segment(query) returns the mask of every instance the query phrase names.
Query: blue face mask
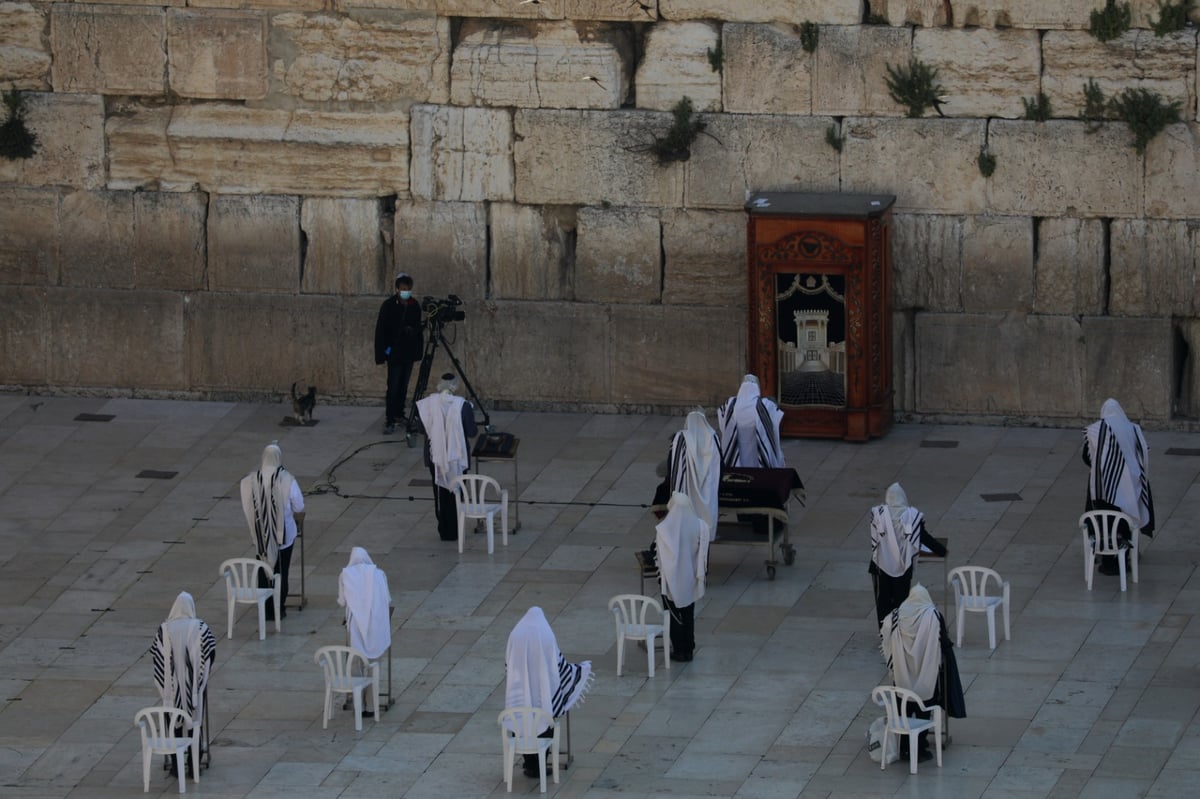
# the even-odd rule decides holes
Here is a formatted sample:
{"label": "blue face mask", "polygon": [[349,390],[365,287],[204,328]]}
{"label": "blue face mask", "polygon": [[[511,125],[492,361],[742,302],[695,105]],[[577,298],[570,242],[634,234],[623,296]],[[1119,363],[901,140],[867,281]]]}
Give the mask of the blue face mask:
{"label": "blue face mask", "polygon": [[399,295],[401,299],[406,300],[410,299],[413,293],[409,290],[400,290]]}

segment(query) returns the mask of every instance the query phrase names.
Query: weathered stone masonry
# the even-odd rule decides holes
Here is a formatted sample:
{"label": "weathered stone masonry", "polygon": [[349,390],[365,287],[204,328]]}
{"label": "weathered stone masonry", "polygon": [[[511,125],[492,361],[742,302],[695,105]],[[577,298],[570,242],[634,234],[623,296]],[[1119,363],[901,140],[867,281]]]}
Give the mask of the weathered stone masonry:
{"label": "weathered stone masonry", "polygon": [[[1154,0],[1132,0],[1134,30],[1103,44],[1085,30],[1098,0],[758,0],[234,0],[0,3],[0,85],[24,89],[39,152],[29,160],[0,161],[0,385],[44,391],[112,391],[201,396],[278,394],[297,380],[343,400],[377,398],[384,382],[369,348],[376,310],[396,268],[415,273],[420,294],[458,293],[469,302],[454,345],[486,398],[512,406],[609,408],[713,404],[735,386],[745,360],[744,201],[746,190],[870,191],[896,194],[896,405],[904,413],[1070,420],[1088,417],[1112,393],[1136,416],[1165,425],[1200,417],[1200,149],[1197,145],[1197,33],[1194,26],[1159,38],[1148,28],[1159,12]],[[1110,94],[1139,85],[1181,103],[1184,117],[1136,154],[1124,123],[1106,122],[1094,133],[1079,119],[1088,78]],[[909,120],[887,94],[885,70],[914,56],[937,67],[945,93],[944,115]],[[660,166],[647,150],[685,94],[709,124],[687,161]],[[1026,121],[1022,101],[1042,93],[1051,100],[1051,120]],[[816,51],[801,47],[800,22],[820,25]],[[996,172],[985,179],[976,162],[982,147],[997,158]],[[839,153],[826,140],[830,128],[844,142]],[[885,16],[890,24],[863,24],[868,14]]]}

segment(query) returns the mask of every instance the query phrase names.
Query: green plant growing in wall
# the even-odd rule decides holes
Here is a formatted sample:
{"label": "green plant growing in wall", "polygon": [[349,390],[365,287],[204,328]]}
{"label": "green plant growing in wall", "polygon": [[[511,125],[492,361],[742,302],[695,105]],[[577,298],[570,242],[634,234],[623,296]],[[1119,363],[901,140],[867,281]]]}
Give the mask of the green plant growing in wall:
{"label": "green plant growing in wall", "polygon": [[719,42],[715,50],[711,48],[707,49],[707,55],[710,66],[713,72],[720,72],[723,67],[723,47]]}
{"label": "green plant growing in wall", "polygon": [[841,152],[845,141],[844,136],[839,135],[836,125],[831,125],[826,129],[825,140],[836,152]]}
{"label": "green plant growing in wall", "polygon": [[26,109],[24,95],[16,89],[14,84],[10,91],[2,93],[3,104],[6,110],[6,119],[0,127],[0,155],[9,160],[32,158],[37,149],[37,137],[25,124]]}
{"label": "green plant growing in wall", "polygon": [[1156,92],[1139,87],[1126,89],[1109,101],[1109,107],[1114,117],[1126,123],[1134,136],[1133,145],[1138,155],[1144,155],[1147,144],[1168,125],[1180,122],[1182,106],[1178,100],[1168,103]]}
{"label": "green plant growing in wall", "polygon": [[1182,30],[1188,21],[1188,13],[1193,5],[1193,0],[1181,0],[1177,3],[1173,3],[1168,0],[1164,4],[1163,0],[1157,0],[1159,11],[1159,19],[1150,23],[1157,37],[1162,37],[1169,33]]}
{"label": "green plant growing in wall", "polygon": [[1094,79],[1090,79],[1082,86],[1085,99],[1085,105],[1082,118],[1087,122],[1087,131],[1092,134],[1100,128],[1100,124],[1107,116],[1107,101],[1101,88]]}
{"label": "green plant growing in wall", "polygon": [[1025,119],[1036,121],[1045,121],[1050,118],[1052,114],[1050,101],[1047,95],[1040,91],[1036,98],[1022,98]]}
{"label": "green plant growing in wall", "polygon": [[988,152],[987,146],[981,147],[977,160],[977,165],[982,176],[986,178],[990,178],[996,170],[996,157]]}
{"label": "green plant growing in wall", "polygon": [[817,49],[820,30],[818,25],[810,21],[805,21],[800,26],[799,32],[801,45],[805,52],[812,54]]}
{"label": "green plant growing in wall", "polygon": [[1131,25],[1131,11],[1129,3],[1117,4],[1116,0],[1106,0],[1104,8],[1092,11],[1090,16],[1089,31],[1095,38],[1102,42],[1107,42],[1117,38],[1130,29]]}
{"label": "green plant growing in wall", "polygon": [[928,108],[934,108],[940,116],[944,116],[941,111],[943,88],[937,81],[937,69],[921,61],[914,56],[910,60],[907,66],[899,65],[895,67],[888,65],[886,82],[891,98],[897,103],[907,107],[908,118],[920,118]]}
{"label": "green plant growing in wall", "polygon": [[664,137],[654,137],[654,141],[646,148],[655,155],[660,165],[664,165],[678,161],[687,162],[690,158],[690,148],[694,141],[706,129],[706,123],[695,115],[693,103],[690,97],[683,96],[672,109],[673,123]]}

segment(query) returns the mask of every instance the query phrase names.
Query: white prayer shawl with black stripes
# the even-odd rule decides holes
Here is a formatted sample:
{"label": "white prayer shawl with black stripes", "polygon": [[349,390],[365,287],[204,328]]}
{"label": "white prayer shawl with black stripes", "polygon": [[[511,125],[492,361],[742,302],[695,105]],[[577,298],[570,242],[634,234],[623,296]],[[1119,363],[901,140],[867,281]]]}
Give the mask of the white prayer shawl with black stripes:
{"label": "white prayer shawl with black stripes", "polygon": [[919,583],[914,585],[905,601],[885,619],[881,627],[881,649],[896,686],[914,691],[925,702],[933,697],[941,664],[940,631],[939,615],[926,589]]}
{"label": "white prayer shawl with black stripes", "polygon": [[685,429],[677,433],[672,440],[669,464],[672,493],[681,492],[691,499],[697,515],[707,523],[710,531],[715,530],[719,512],[719,493],[721,465],[718,440],[715,432],[708,424],[702,412],[694,411],[688,415]]}
{"label": "white prayer shawl with black stripes", "polygon": [[177,597],[167,621],[160,626],[151,649],[155,682],[160,691],[162,704],[186,711],[196,724],[201,721],[205,691],[211,667],[215,659],[215,639],[208,625],[195,617],[194,601],[189,593],[183,592]]}
{"label": "white prayer shawl with black stripes", "polygon": [[758,468],[781,468],[785,465],[782,450],[779,431],[783,413],[771,400],[761,397],[757,379],[748,375],[736,396],[729,399],[718,411],[722,462],[728,466]]}
{"label": "white prayer shawl with black stripes", "polygon": [[575,664],[567,661],[558,648],[554,635],[540,607],[532,607],[511,631],[506,647],[506,707],[538,707],[558,718],[578,704],[591,685],[592,669],[590,660]]}
{"label": "white prayer shawl with black stripes", "polygon": [[1110,398],[1102,406],[1101,419],[1087,427],[1085,435],[1090,456],[1089,493],[1091,499],[1103,501],[1117,507],[1138,521],[1139,527],[1145,527],[1151,523],[1151,495],[1148,477],[1148,449],[1140,427],[1130,421],[1117,401]]}
{"label": "white prayer shawl with black stripes", "polygon": [[286,533],[284,514],[294,478],[281,466],[282,456],[278,446],[272,444],[263,449],[262,468],[248,474],[240,483],[243,511],[250,529],[257,557],[274,569],[278,558],[278,550],[284,543]]}
{"label": "white prayer shawl with black stripes", "polygon": [[920,550],[920,532],[924,514],[907,504],[907,497],[898,483],[893,483],[886,493],[886,504],[873,507],[871,526],[872,560],[878,569],[893,577],[902,577],[912,565]]}

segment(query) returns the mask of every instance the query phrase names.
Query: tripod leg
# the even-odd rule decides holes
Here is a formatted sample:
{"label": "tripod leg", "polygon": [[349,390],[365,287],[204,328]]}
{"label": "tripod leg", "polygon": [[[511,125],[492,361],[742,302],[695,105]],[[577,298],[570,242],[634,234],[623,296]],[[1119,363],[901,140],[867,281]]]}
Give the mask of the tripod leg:
{"label": "tripod leg", "polygon": [[419,412],[417,406],[418,401],[426,391],[439,337],[432,330],[426,341],[425,349],[422,357],[412,398],[412,402],[405,430],[408,444],[410,448],[415,446],[416,437],[419,427]]}
{"label": "tripod leg", "polygon": [[475,406],[483,415],[484,428],[488,433],[492,432],[492,427],[490,423],[490,416],[473,387],[462,366],[444,337],[443,331],[440,327],[436,332],[436,336],[449,357],[457,373],[461,377],[469,395],[473,401]]}

